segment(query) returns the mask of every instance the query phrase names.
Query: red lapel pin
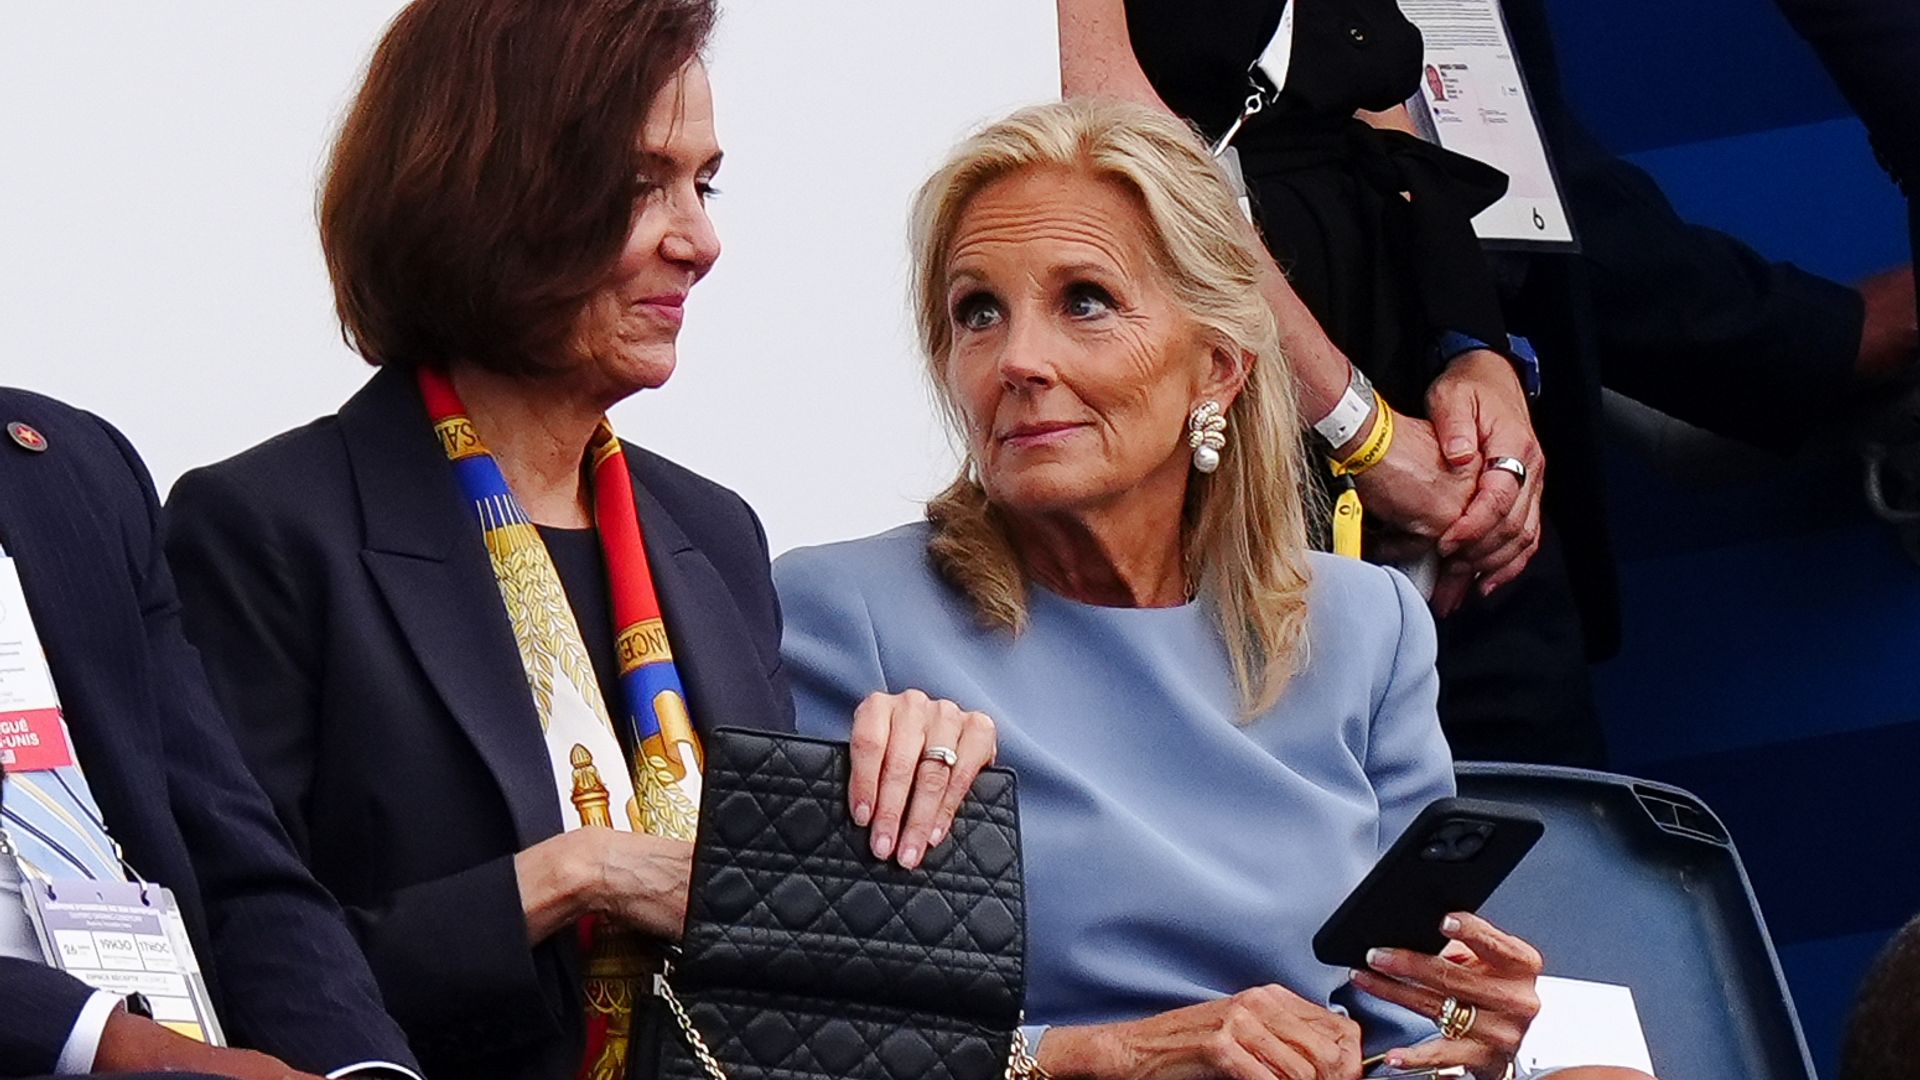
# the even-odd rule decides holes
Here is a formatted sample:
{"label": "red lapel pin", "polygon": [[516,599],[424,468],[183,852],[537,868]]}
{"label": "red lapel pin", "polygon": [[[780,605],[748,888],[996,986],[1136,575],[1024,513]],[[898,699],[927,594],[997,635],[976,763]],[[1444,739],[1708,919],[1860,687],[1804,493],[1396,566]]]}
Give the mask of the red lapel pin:
{"label": "red lapel pin", "polygon": [[28,451],[38,453],[46,451],[48,447],[48,441],[37,429],[23,422],[16,421],[7,424],[7,432],[17,445]]}

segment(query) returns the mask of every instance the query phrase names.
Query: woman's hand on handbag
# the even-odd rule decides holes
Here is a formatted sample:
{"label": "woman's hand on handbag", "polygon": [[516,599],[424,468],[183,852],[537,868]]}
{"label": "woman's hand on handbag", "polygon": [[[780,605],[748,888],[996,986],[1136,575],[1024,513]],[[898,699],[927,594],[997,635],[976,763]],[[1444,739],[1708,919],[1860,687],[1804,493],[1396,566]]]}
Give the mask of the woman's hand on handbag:
{"label": "woman's hand on handbag", "polygon": [[684,927],[693,847],[689,842],[593,826],[548,838],[515,856],[515,866],[530,942],[536,944],[587,915],[602,915],[656,938],[678,940]]}
{"label": "woman's hand on handbag", "polygon": [[1353,982],[1359,990],[1442,1022],[1450,999],[1458,1011],[1472,1009],[1470,1017],[1457,1021],[1454,1035],[1388,1052],[1387,1064],[1400,1068],[1465,1066],[1483,1080],[1495,1080],[1505,1074],[1540,1006],[1535,983],[1542,970],[1542,956],[1530,945],[1470,913],[1454,913],[1441,927],[1451,941],[1438,957],[1400,949],[1377,949],[1368,957],[1372,971],[1354,971]]}
{"label": "woman's hand on handbag", "polygon": [[856,825],[870,828],[870,848],[876,859],[894,858],[904,868],[912,869],[947,836],[959,805],[981,769],[993,762],[998,748],[994,722],[983,713],[966,711],[951,701],[933,699],[917,689],[898,694],[873,693],[856,708],[850,737],[851,763],[849,810]]}
{"label": "woman's hand on handbag", "polygon": [[1217,1080],[1357,1080],[1361,1075],[1361,1037],[1357,1023],[1277,986],[1269,985],[1139,1020],[1093,1026],[1048,1028],[1036,1054],[1043,1070],[1056,1080]]}

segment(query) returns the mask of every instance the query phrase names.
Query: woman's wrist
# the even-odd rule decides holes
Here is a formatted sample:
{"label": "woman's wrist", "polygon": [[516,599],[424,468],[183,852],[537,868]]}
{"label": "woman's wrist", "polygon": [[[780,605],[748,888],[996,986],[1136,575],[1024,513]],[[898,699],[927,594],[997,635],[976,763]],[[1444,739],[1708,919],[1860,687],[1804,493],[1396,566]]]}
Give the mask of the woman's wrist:
{"label": "woman's wrist", "polygon": [[593,845],[595,830],[583,829],[553,837],[515,855],[514,865],[530,942],[536,944],[583,917],[605,910],[603,894],[604,874],[596,871],[600,859]]}
{"label": "woman's wrist", "polygon": [[1046,1074],[1054,1080],[1113,1080],[1124,1075],[1120,1062],[1120,1024],[1079,1026],[1052,1026],[1047,1028],[1034,1052],[1035,1059]]}

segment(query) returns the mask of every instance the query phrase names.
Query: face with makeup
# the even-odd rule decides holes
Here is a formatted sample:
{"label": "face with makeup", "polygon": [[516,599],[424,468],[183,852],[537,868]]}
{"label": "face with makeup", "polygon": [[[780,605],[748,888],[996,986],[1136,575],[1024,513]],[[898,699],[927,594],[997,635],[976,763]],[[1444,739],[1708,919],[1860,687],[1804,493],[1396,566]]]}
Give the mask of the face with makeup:
{"label": "face with makeup", "polygon": [[1075,514],[1147,501],[1184,498],[1191,457],[1185,441],[1187,416],[1199,402],[1210,398],[1228,407],[1239,384],[1238,367],[1180,308],[1153,264],[1147,220],[1137,196],[1119,181],[1049,166],[1000,178],[975,194],[959,217],[946,269],[947,306],[952,342],[946,366],[947,387],[965,422],[969,449],[989,498],[1015,514]]}
{"label": "face with makeup", "polygon": [[722,157],[715,132],[711,89],[702,63],[691,61],[655,97],[638,135],[640,153],[632,224],[623,249],[605,284],[588,302],[578,336],[587,359],[584,375],[603,385],[612,399],[665,384],[676,366],[678,338],[690,289],[709,272],[720,254],[720,243],[706,209]]}

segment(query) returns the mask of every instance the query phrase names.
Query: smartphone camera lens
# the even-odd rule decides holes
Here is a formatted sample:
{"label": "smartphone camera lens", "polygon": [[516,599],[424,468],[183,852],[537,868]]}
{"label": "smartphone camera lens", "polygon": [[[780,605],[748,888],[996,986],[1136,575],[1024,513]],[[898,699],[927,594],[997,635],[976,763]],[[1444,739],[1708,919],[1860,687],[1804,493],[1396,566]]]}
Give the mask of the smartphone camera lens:
{"label": "smartphone camera lens", "polygon": [[1493,832],[1491,823],[1456,819],[1442,824],[1430,834],[1421,851],[1421,857],[1429,861],[1460,862],[1471,860],[1484,850]]}

